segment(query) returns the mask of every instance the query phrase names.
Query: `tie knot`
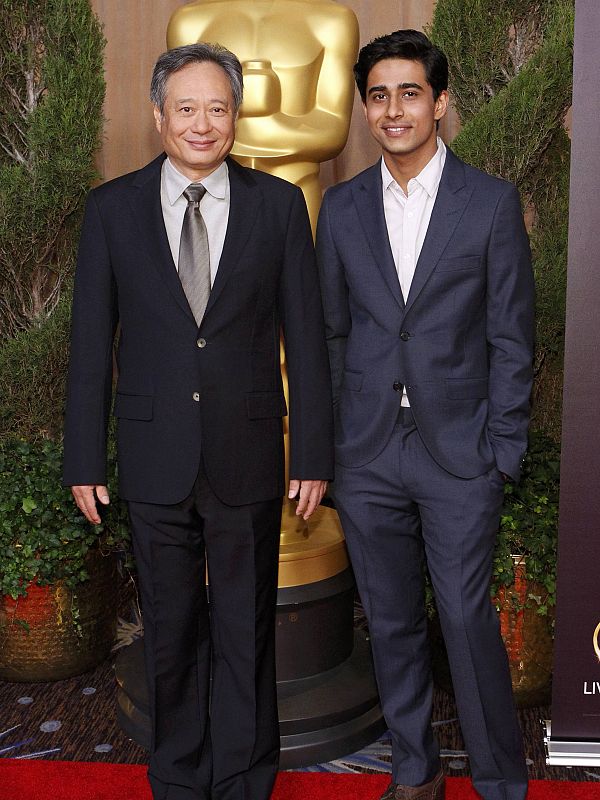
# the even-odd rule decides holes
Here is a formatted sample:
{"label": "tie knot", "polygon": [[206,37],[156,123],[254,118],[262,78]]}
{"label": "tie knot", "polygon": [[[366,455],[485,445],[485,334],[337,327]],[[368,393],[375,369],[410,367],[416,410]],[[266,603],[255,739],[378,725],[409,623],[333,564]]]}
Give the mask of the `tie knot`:
{"label": "tie knot", "polygon": [[206,188],[200,183],[195,183],[189,185],[183,193],[183,195],[189,203],[196,204],[200,202],[206,191]]}

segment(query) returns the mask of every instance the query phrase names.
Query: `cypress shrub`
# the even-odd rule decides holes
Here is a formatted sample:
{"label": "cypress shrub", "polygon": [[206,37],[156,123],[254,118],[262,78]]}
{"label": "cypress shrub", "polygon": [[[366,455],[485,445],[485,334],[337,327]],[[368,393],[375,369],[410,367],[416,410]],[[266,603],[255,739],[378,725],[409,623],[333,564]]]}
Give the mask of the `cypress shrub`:
{"label": "cypress shrub", "polygon": [[97,175],[93,156],[100,142],[104,93],[103,64],[104,41],[101,28],[87,0],[0,0],[0,106],[2,110],[0,117],[0,437],[10,434],[32,439],[60,435],[68,345],[70,289],[84,197]]}
{"label": "cypress shrub", "polygon": [[532,425],[556,441],[560,439],[568,222],[568,202],[570,143],[564,128],[564,117],[571,104],[574,0],[438,0],[430,33],[432,39],[448,55],[450,70],[450,90],[463,127],[452,144],[454,151],[467,162],[483,170],[515,182],[520,191],[530,231],[537,290],[536,315],[536,349]]}

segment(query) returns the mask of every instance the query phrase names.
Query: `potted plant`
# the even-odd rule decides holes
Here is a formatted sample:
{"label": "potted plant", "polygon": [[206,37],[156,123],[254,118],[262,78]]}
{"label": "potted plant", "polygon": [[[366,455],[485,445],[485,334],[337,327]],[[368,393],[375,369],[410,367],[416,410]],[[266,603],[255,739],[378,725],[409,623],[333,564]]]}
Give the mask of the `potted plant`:
{"label": "potted plant", "polygon": [[554,609],[556,598],[556,577],[560,455],[559,445],[543,433],[534,431],[530,434],[528,451],[524,461],[522,480],[517,484],[508,483],[505,488],[505,498],[495,553],[492,591],[500,616],[502,634],[506,645],[515,696],[521,705],[532,706],[548,703],[551,680]]}
{"label": "potted plant", "polygon": [[6,438],[0,441],[0,678],[14,681],[57,680],[77,674],[93,667],[107,656],[114,642],[121,584],[118,578],[116,552],[125,548],[128,541],[125,508],[119,501],[113,501],[105,511],[101,525],[94,527],[79,513],[68,490],[61,487],[62,446],[50,440],[34,442]]}
{"label": "potted plant", "polygon": [[[0,676],[16,680],[58,678],[89,667],[110,645],[116,615],[114,558],[100,558],[111,536],[119,537],[123,529],[111,517],[122,509],[113,505],[99,533],[79,516],[60,478],[62,412],[69,337],[69,307],[76,248],[85,194],[97,176],[93,157],[101,138],[104,91],[102,30],[88,0],[47,0],[31,3],[9,0],[0,6],[0,107],[0,297],[0,593]],[[108,608],[111,623],[90,620],[87,597]],[[56,654],[66,644],[73,650],[73,657]],[[97,575],[101,589],[92,588]]]}

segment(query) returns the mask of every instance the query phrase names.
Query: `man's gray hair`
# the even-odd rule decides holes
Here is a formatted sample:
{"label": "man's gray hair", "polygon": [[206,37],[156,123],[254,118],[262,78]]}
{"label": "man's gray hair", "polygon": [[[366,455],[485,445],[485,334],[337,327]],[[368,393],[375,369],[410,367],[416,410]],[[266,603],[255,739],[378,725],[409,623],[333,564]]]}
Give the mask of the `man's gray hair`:
{"label": "man's gray hair", "polygon": [[224,70],[230,83],[234,106],[233,111],[236,116],[242,102],[243,96],[243,85],[242,68],[237,56],[224,47],[218,44],[200,42],[170,49],[159,56],[153,70],[150,89],[150,99],[158,108],[163,116],[166,97],[167,82],[170,76],[190,64],[210,62],[218,65]]}

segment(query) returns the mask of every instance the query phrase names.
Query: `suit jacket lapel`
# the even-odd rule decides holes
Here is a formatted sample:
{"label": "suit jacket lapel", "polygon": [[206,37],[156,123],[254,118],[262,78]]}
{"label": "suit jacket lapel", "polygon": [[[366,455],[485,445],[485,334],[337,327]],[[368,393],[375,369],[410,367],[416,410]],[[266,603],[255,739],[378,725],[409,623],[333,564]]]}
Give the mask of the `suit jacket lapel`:
{"label": "suit jacket lapel", "polygon": [[384,213],[380,161],[363,173],[360,180],[352,189],[355,204],[356,204],[360,221],[373,256],[393,296],[402,309],[404,305],[397,272],[390,246]]}
{"label": "suit jacket lapel", "polygon": [[416,267],[406,304],[406,313],[411,308],[435,268],[453,233],[464,211],[472,191],[466,184],[463,163],[447,148],[446,159],[436,199],[426,235]]}
{"label": "suit jacket lapel", "polygon": [[175,300],[187,314],[193,316],[183,289],[172,257],[163,217],[161,203],[161,169],[165,156],[163,154],[138,172],[132,184],[130,203],[140,231],[140,241],[146,242],[148,255],[162,277]]}
{"label": "suit jacket lapel", "polygon": [[230,206],[227,230],[222,253],[218,268],[205,313],[205,317],[217,300],[239,259],[239,255],[245,244],[253,228],[258,210],[262,202],[262,193],[249,172],[228,157],[227,162],[229,171],[230,193]]}

